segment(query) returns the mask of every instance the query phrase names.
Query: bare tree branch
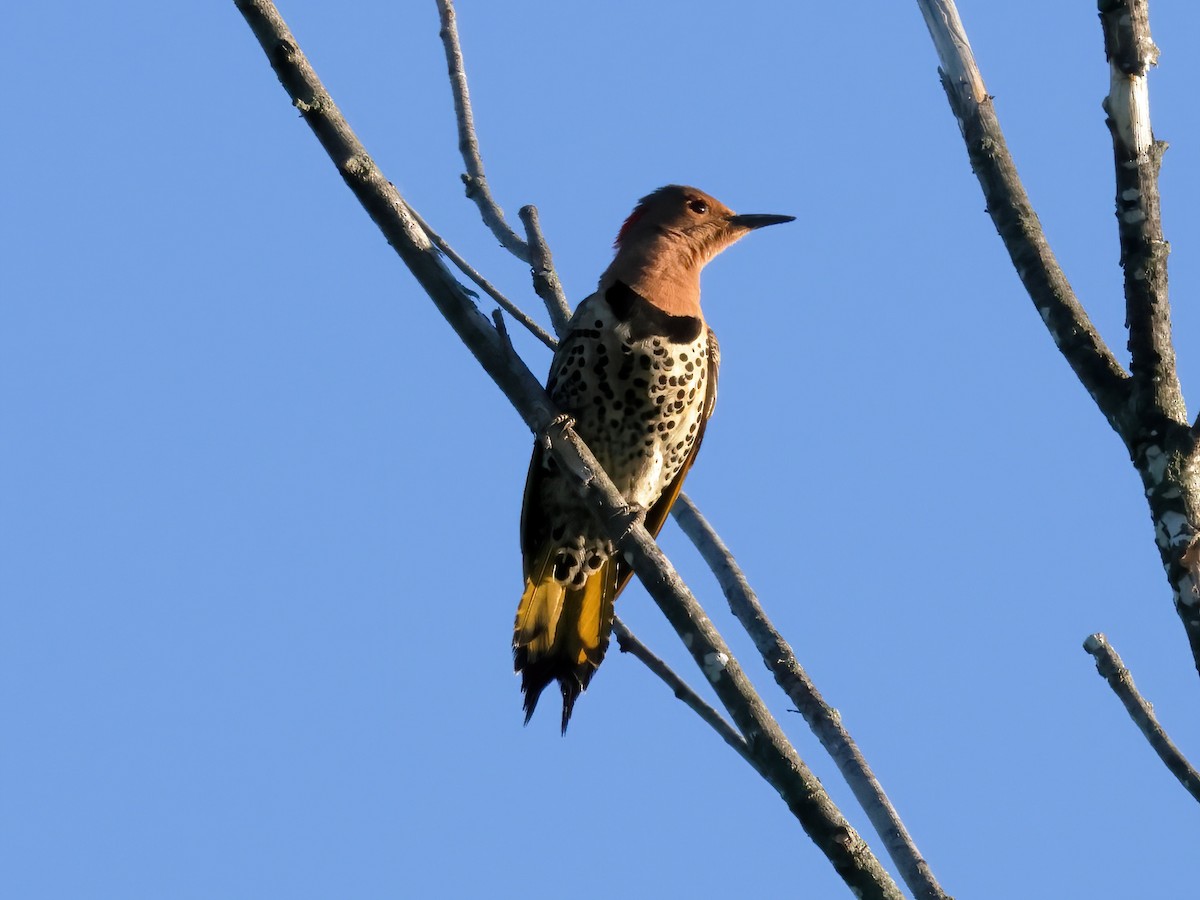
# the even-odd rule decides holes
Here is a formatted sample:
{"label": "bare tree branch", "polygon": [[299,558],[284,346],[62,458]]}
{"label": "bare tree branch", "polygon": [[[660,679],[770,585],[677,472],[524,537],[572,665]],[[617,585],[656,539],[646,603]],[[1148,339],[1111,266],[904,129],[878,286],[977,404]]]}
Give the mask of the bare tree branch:
{"label": "bare tree branch", "polygon": [[650,594],[687,645],[744,736],[761,774],[776,790],[842,878],[859,897],[899,900],[903,895],[861,837],[853,829],[784,736],[723,641],[642,524],[627,529],[623,498],[508,342],[474,306],[464,288],[451,275],[397,191],[373,163],[321,83],[270,0],[235,0],[283,85],[346,182],[443,315],[535,433],[542,436],[564,469],[574,474],[600,509],[598,518],[621,548]]}
{"label": "bare tree branch", "polygon": [[434,231],[415,209],[409,206],[407,210],[431,241],[461,271],[546,346],[553,349],[558,342],[543,329],[518,306],[501,293],[445,241],[438,233]]}
{"label": "bare tree branch", "polygon": [[492,196],[484,173],[482,160],[480,156],[457,28],[455,12],[451,0],[437,0],[441,23],[440,36],[444,46],[454,101],[459,137],[459,147],[468,171],[463,177],[467,196],[475,201],[480,210],[484,222],[504,247],[524,262],[530,262],[529,246],[509,227],[501,209]]}
{"label": "bare tree branch", "polygon": [[1095,658],[1097,669],[1100,675],[1105,678],[1151,746],[1170,771],[1196,800],[1200,802],[1200,774],[1188,761],[1172,741],[1156,718],[1152,706],[1137,690],[1131,674],[1124,664],[1121,658],[1102,633],[1096,633],[1089,636],[1083,644],[1084,649]]}
{"label": "bare tree branch", "polygon": [[1124,434],[1122,416],[1129,391],[1128,377],[1087,316],[1052,253],[1017,172],[953,0],[917,0],[940,58],[942,83],[965,140],[972,168],[981,183],[989,211],[1019,276],[1054,341],[1100,409],[1119,434]]}
{"label": "bare tree branch", "polygon": [[1176,610],[1183,623],[1198,673],[1200,669],[1200,567],[1191,559],[1200,539],[1200,463],[1197,459],[1197,430],[1190,428],[1176,369],[1169,305],[1167,262],[1170,247],[1163,236],[1158,176],[1166,143],[1154,139],[1150,123],[1148,73],[1158,60],[1158,50],[1151,38],[1147,0],[1101,0],[1099,5],[1106,57],[1110,66],[1109,94],[1103,102],[1114,150],[1117,216],[1124,278],[1133,388],[1124,438],[1142,480],[1155,525],[1155,538],[1173,591]]}
{"label": "bare tree branch", "polygon": [[730,746],[746,761],[757,770],[758,762],[752,754],[744,738],[718,711],[705,701],[676,673],[633,634],[620,618],[615,617],[613,628],[620,652],[633,655],[671,688],[675,696],[695,712]]}
{"label": "bare tree branch", "polygon": [[839,712],[827,704],[794,654],[790,645],[775,628],[731,553],[688,496],[681,494],[672,510],[674,516],[715,574],[732,611],[752,639],[778,684],[793,702],[823,746],[831,756],[879,835],[909,890],[920,900],[947,900],[948,896],[937,881],[860,750],[842,723]]}
{"label": "bare tree branch", "polygon": [[1148,70],[1157,63],[1158,51],[1150,36],[1147,0],[1102,0],[1099,4],[1106,56],[1110,65],[1110,89],[1104,104],[1113,143],[1116,177],[1116,205],[1126,297],[1135,410],[1153,411],[1184,425],[1186,414],[1176,370],[1168,296],[1167,261],[1169,246],[1163,237],[1158,177],[1165,142],[1154,140],[1150,123]]}
{"label": "bare tree branch", "polygon": [[1099,0],[1112,76],[1106,103],[1116,156],[1118,204],[1134,375],[1126,374],[1098,335],[1054,259],[1018,177],[953,0],[918,0],[941,60],[942,81],[987,201],[987,206],[1023,282],[1059,348],[1113,428],[1122,438],[1141,477],[1155,527],[1155,538],[1198,674],[1200,670],[1200,567],[1186,564],[1187,553],[1200,539],[1200,459],[1195,428],[1189,428],[1175,370],[1166,287],[1166,245],[1161,232],[1157,176],[1163,145],[1154,141],[1150,130],[1146,72],[1158,54],[1150,39],[1146,0]]}
{"label": "bare tree branch", "polygon": [[1099,5],[1106,57],[1110,66],[1109,94],[1103,101],[1114,150],[1117,215],[1125,289],[1133,387],[1123,437],[1142,480],[1155,528],[1155,538],[1197,669],[1200,674],[1200,564],[1196,559],[1200,541],[1200,452],[1196,427],[1190,428],[1176,369],[1169,307],[1167,261],[1169,246],[1163,237],[1158,175],[1166,143],[1154,139],[1150,123],[1148,73],[1158,60],[1158,50],[1151,38],[1147,0],[1100,0]]}
{"label": "bare tree branch", "polygon": [[522,207],[518,214],[525,226],[530,252],[533,279],[535,291],[544,302],[556,334],[562,334],[571,316],[571,309],[553,264],[552,255],[541,231],[537,210],[533,205]]}

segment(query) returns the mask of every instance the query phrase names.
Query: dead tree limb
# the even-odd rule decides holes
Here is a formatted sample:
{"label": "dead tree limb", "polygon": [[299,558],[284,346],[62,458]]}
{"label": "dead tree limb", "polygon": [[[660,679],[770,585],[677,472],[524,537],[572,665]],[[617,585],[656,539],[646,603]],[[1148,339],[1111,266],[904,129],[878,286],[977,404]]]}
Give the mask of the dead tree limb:
{"label": "dead tree limb", "polygon": [[941,81],[964,138],[972,167],[983,190],[988,210],[1019,276],[1056,345],[1107,418],[1116,425],[1129,392],[1128,377],[1091,322],[1051,250],[1017,172],[953,0],[918,0],[939,54]]}
{"label": "dead tree limb", "polygon": [[1158,175],[1166,143],[1154,139],[1150,120],[1148,74],[1159,58],[1151,36],[1147,0],[1099,0],[1105,54],[1110,66],[1110,86],[1104,105],[1114,150],[1117,219],[1123,269],[1133,389],[1122,434],[1142,481],[1155,525],[1155,538],[1198,671],[1200,667],[1200,567],[1195,563],[1200,544],[1200,462],[1195,431],[1189,428],[1185,403],[1177,376],[1168,297],[1167,260],[1170,248],[1163,235]]}
{"label": "dead tree limb", "polygon": [[1158,176],[1166,143],[1154,139],[1150,119],[1148,73],[1157,62],[1159,52],[1150,37],[1147,3],[1104,0],[1099,4],[1105,52],[1110,68],[1110,90],[1103,103],[1114,148],[1117,218],[1124,278],[1135,414],[1143,411],[1164,414],[1180,424],[1187,420],[1176,370],[1167,286],[1167,257],[1170,249],[1163,236]]}
{"label": "dead tree limb", "polygon": [[1155,531],[1155,538],[1198,674],[1200,670],[1200,452],[1196,428],[1188,428],[1186,410],[1176,374],[1167,297],[1167,245],[1162,235],[1157,175],[1164,145],[1154,140],[1150,127],[1146,73],[1158,55],[1150,38],[1147,0],[1100,0],[1099,7],[1112,74],[1106,106],[1113,138],[1117,176],[1117,210],[1124,266],[1132,372],[1124,370],[1100,337],[1055,260],[1020,180],[953,0],[918,0],[939,56],[942,83],[963,135],[972,167],[982,186],[988,209],[1021,280],[1057,346],[1108,421],[1122,439],[1143,482]]}

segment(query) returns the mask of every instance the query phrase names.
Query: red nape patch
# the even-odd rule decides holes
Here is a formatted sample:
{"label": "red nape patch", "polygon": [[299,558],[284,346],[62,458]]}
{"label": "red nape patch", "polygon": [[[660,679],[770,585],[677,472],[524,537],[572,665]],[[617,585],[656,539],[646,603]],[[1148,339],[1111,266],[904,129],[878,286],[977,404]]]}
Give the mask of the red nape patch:
{"label": "red nape patch", "polygon": [[644,203],[635,208],[634,210],[626,220],[620,229],[614,243],[614,249],[618,249],[631,229],[642,217],[645,211]]}

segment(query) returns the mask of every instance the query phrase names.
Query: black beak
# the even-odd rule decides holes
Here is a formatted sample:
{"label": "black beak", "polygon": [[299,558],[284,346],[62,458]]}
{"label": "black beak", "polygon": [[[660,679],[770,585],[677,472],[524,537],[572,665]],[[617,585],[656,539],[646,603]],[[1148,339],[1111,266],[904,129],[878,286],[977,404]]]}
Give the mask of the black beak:
{"label": "black beak", "polygon": [[732,224],[752,230],[768,226],[794,221],[795,216],[768,214],[740,214],[729,217],[728,221]]}

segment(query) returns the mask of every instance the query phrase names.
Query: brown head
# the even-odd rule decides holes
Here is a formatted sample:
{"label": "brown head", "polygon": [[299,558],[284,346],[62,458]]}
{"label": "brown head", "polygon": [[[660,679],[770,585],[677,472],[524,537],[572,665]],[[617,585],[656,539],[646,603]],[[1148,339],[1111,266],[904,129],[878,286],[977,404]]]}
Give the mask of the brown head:
{"label": "brown head", "polygon": [[754,229],[794,220],[793,216],[757,214],[739,215],[711,196],[695,188],[669,184],[642,198],[619,232],[615,245],[617,255],[600,280],[600,291],[606,290],[615,281],[623,282],[655,305],[672,315],[700,316],[700,274],[705,264],[723,250]]}

